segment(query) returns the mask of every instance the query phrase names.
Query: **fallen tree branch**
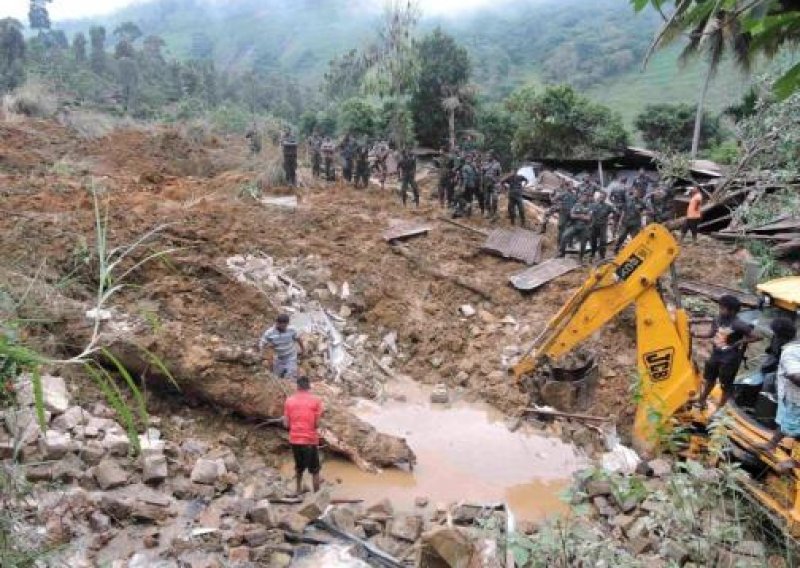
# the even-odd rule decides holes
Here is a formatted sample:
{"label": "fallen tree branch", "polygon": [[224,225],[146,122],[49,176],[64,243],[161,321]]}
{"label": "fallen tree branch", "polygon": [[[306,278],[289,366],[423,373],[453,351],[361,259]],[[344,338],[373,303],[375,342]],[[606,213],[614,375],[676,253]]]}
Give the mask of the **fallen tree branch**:
{"label": "fallen tree branch", "polygon": [[572,419],[582,421],[589,421],[606,422],[613,421],[613,418],[609,417],[601,417],[582,414],[576,414],[544,409],[527,408],[523,411],[530,413],[547,416]]}
{"label": "fallen tree branch", "polygon": [[495,302],[492,294],[485,290],[477,284],[470,282],[459,276],[450,274],[432,266],[412,253],[404,247],[398,246],[393,246],[391,250],[407,259],[411,263],[413,267],[429,275],[448,281],[473,293],[491,302]]}

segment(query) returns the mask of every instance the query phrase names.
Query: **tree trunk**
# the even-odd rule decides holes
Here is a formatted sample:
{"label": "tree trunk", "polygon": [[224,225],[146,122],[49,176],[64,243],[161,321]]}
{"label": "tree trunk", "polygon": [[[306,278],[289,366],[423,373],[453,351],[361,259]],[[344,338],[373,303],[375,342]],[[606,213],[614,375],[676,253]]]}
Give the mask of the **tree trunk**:
{"label": "tree trunk", "polygon": [[708,70],[698,103],[696,114],[691,153],[691,159],[695,160],[697,157],[700,141],[705,103],[708,91],[713,74],[714,69],[712,63],[709,62]]}
{"label": "tree trunk", "polygon": [[449,133],[450,143],[450,151],[454,151],[456,144],[455,121],[455,108],[451,109],[448,109]]}

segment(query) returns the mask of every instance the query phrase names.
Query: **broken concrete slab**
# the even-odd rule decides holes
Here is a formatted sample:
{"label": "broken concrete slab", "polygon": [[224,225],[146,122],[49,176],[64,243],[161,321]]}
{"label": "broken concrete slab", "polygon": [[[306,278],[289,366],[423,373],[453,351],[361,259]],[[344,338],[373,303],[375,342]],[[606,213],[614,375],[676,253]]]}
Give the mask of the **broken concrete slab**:
{"label": "broken concrete slab", "polygon": [[481,250],[509,259],[519,260],[529,265],[534,265],[541,261],[543,235],[532,231],[521,229],[498,229],[491,232],[482,246]]}
{"label": "broken concrete slab", "polygon": [[517,289],[523,291],[531,291],[540,287],[550,281],[574,270],[581,266],[575,260],[563,258],[564,259],[551,259],[541,264],[510,276],[508,281]]}

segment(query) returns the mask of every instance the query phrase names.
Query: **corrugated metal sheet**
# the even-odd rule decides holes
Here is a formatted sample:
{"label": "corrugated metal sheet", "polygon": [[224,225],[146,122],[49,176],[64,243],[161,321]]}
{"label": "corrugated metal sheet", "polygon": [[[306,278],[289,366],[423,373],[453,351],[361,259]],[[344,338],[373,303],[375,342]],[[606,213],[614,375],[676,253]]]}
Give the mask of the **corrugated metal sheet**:
{"label": "corrugated metal sheet", "polygon": [[537,264],[541,259],[542,235],[525,229],[513,229],[509,230],[499,229],[491,232],[482,246],[482,250],[508,258],[519,260],[529,265]]}
{"label": "corrugated metal sheet", "polygon": [[551,259],[539,265],[515,274],[509,278],[510,283],[518,290],[527,291],[533,290],[556,278],[565,274],[579,267],[579,265],[574,259],[560,258]]}
{"label": "corrugated metal sheet", "polygon": [[413,221],[411,222],[405,222],[394,225],[383,233],[383,239],[388,242],[405,239],[424,234],[433,229],[431,225]]}

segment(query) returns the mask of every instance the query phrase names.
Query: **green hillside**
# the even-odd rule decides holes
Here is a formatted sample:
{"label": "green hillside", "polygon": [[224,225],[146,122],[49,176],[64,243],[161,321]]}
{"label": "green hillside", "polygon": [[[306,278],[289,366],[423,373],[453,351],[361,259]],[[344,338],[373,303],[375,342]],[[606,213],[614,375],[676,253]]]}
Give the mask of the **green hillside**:
{"label": "green hillside", "polygon": [[[659,103],[682,103],[695,104],[706,74],[705,64],[700,60],[692,62],[682,68],[677,62],[679,49],[672,48],[656,54],[644,71],[638,67],[619,77],[589,89],[586,93],[594,99],[607,105],[622,115],[627,125],[632,126],[635,118],[648,104]],[[714,113],[719,112],[734,103],[738,102],[749,86],[751,79],[735,69],[732,64],[724,64],[713,80],[707,102],[707,109]]]}

